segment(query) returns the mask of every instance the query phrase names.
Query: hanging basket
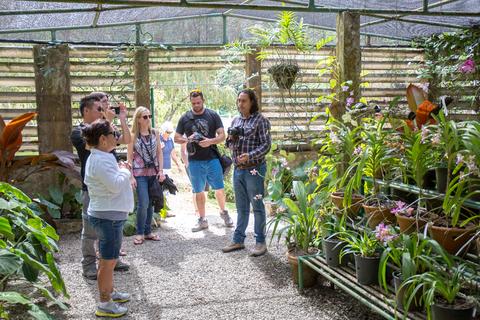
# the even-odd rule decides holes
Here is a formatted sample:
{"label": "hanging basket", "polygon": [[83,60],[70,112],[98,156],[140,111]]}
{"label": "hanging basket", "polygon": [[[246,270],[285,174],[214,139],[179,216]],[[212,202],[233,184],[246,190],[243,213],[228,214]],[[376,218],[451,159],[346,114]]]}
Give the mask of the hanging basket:
{"label": "hanging basket", "polygon": [[268,71],[279,88],[289,90],[292,86],[296,79],[299,71],[298,65],[286,63],[281,63],[273,66],[268,69]]}

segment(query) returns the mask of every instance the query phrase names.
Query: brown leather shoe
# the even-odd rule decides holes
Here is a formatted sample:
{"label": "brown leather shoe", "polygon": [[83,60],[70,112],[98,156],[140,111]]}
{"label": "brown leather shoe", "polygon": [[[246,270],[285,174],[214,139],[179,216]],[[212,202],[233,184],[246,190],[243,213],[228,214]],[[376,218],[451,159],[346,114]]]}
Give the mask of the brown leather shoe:
{"label": "brown leather shoe", "polygon": [[255,257],[256,257],[264,255],[267,251],[267,247],[265,243],[257,243],[254,248],[250,253],[250,256]]}
{"label": "brown leather shoe", "polygon": [[243,243],[236,243],[232,242],[227,246],[223,248],[222,249],[223,253],[228,253],[230,252],[244,249],[245,247]]}

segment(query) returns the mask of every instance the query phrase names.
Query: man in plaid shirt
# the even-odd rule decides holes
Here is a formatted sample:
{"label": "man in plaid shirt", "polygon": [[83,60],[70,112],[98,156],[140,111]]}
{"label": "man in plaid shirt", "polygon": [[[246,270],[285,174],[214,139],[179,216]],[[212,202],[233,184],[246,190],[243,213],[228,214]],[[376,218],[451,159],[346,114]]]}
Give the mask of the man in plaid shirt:
{"label": "man in plaid shirt", "polygon": [[271,148],[270,123],[258,110],[258,100],[253,90],[245,89],[240,92],[237,98],[237,105],[240,115],[233,120],[228,132],[227,145],[232,151],[235,169],[233,178],[234,182],[235,199],[237,211],[237,225],[231,243],[221,250],[225,253],[244,249],[245,231],[248,225],[251,204],[254,214],[254,228],[256,244],[250,254],[252,256],[260,256],[266,253],[265,233],[266,215],[263,201],[264,189],[264,179],[266,171],[265,156]]}

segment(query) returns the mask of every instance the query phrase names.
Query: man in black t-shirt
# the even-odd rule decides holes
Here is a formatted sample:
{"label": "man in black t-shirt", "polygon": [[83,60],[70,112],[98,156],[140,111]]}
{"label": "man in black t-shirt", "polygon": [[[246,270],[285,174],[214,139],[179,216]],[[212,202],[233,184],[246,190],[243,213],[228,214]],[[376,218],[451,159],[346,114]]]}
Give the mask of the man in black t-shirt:
{"label": "man in black t-shirt", "polygon": [[[71,141],[77,152],[81,165],[82,187],[82,200],[83,204],[82,213],[82,219],[83,225],[81,237],[82,262],[83,276],[94,281],[97,277],[96,256],[95,243],[97,236],[93,228],[88,221],[87,211],[90,200],[87,187],[83,182],[85,175],[85,166],[91,151],[87,149],[85,142],[82,136],[82,128],[87,124],[101,118],[105,118],[111,122],[116,113],[108,107],[108,96],[102,93],[94,93],[83,98],[80,103],[80,111],[83,121],[71,131]],[[130,140],[130,131],[126,122],[127,111],[125,106],[121,104],[119,117],[123,134],[122,136],[117,130],[116,135],[118,144],[127,144]],[[115,270],[128,270],[128,265],[118,260]],[[107,98],[106,104],[102,99],[102,94]]]}
{"label": "man in black t-shirt", "polygon": [[207,182],[215,191],[215,195],[220,208],[220,215],[227,227],[233,227],[233,222],[225,208],[225,198],[223,178],[223,171],[217,154],[213,148],[216,148],[216,144],[221,143],[225,140],[225,134],[222,122],[219,115],[215,111],[205,108],[203,93],[198,90],[194,90],[189,94],[192,109],[184,114],[179,120],[176,130],[175,138],[175,142],[181,144],[187,143],[188,159],[188,170],[196,203],[198,208],[199,218],[196,226],[192,228],[192,232],[196,232],[208,228],[208,222],[205,217],[205,205],[206,199],[204,191]]}

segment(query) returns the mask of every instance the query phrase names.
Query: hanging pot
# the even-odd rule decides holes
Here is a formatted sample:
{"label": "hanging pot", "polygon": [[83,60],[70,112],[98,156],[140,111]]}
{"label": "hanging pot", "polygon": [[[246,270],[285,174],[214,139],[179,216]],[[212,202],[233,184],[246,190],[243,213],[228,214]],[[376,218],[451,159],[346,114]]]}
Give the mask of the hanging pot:
{"label": "hanging pot", "polygon": [[[305,288],[312,287],[317,283],[318,273],[305,264],[302,264],[303,272],[303,285]],[[296,254],[295,249],[291,249],[287,251],[287,258],[290,265],[292,274],[292,278],[295,284],[298,284],[298,255]]]}
{"label": "hanging pot", "polygon": [[363,207],[365,211],[366,217],[368,218],[367,222],[368,224],[371,229],[375,229],[376,226],[382,222],[385,222],[389,224],[394,224],[396,221],[395,215],[391,213],[391,211],[389,207],[368,206],[364,204]]}
{"label": "hanging pot", "polygon": [[475,312],[475,305],[467,303],[464,299],[456,299],[453,305],[446,304],[436,303],[431,306],[432,316],[432,320],[472,320]]}
{"label": "hanging pot", "polygon": [[378,284],[378,273],[380,257],[364,257],[360,255],[355,255],[354,257],[355,261],[355,265],[357,280],[360,283],[365,285]]}
{"label": "hanging pot", "polygon": [[[451,254],[456,254],[471,238],[475,234],[475,229],[471,228],[465,229],[466,228],[444,227],[434,225],[429,228],[430,236],[440,244],[445,250]],[[468,247],[464,248],[460,254],[464,253],[468,251]]]}
{"label": "hanging pot", "polygon": [[289,90],[292,86],[296,79],[299,71],[298,65],[286,63],[281,63],[273,66],[268,69],[268,71],[279,88]]}
{"label": "hanging pot", "polygon": [[401,233],[405,234],[409,234],[416,231],[418,232],[421,231],[427,222],[427,221],[421,218],[417,220],[417,217],[410,217],[402,215],[397,214],[396,217],[397,224],[399,225],[400,231]]}
{"label": "hanging pot", "polygon": [[322,243],[322,247],[325,257],[327,265],[333,267],[338,267],[339,265],[346,266],[347,264],[347,260],[345,256],[340,263],[340,253],[346,243],[342,243],[340,240],[333,238],[329,239],[325,238]]}

